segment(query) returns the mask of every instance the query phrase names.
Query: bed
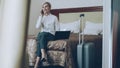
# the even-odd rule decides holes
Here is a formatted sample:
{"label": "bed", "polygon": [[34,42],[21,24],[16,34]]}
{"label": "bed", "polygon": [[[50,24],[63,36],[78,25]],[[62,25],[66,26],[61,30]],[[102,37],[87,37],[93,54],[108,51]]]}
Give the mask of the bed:
{"label": "bed", "polygon": [[[47,52],[48,56],[48,60],[49,64],[46,64],[46,66],[50,65],[61,66],[65,68],[78,68],[77,65],[77,45],[79,42],[79,30],[80,30],[82,35],[84,31],[85,36],[84,34],[84,41],[87,42],[91,42],[95,43],[96,51],[97,49],[96,54],[96,66],[99,66],[95,68],[98,68],[102,66],[102,26],[101,28],[102,24],[102,13],[103,7],[101,6],[93,6],[95,7],[90,7],[74,8],[59,9],[55,9],[51,10],[52,13],[57,16],[60,22],[60,30],[63,31],[70,30],[71,32],[69,39],[60,40],[50,41],[48,44],[48,50]],[[32,37],[28,37],[27,46],[27,51],[30,57],[30,54],[32,54],[31,56],[34,58],[29,58],[32,60],[29,62],[34,62],[35,60],[35,54],[34,55],[33,52],[35,53],[36,50],[35,47],[36,49],[36,44],[32,44],[34,45],[32,53],[31,51],[30,49],[31,49],[30,45],[31,47],[30,41],[32,41],[36,43],[35,40],[35,36],[34,38]],[[83,25],[85,26],[82,26],[80,25],[79,15],[81,14],[85,14],[87,20],[84,22],[87,22]],[[89,27],[90,26],[97,26],[93,28]],[[85,28],[83,29],[85,30],[82,30],[81,29],[81,27]],[[97,28],[95,29],[98,29],[93,31],[93,29]],[[98,23],[93,23],[93,22],[97,22]],[[92,18],[90,17],[93,16]],[[92,29],[90,30],[87,29]],[[90,18],[92,19],[89,19]]]}

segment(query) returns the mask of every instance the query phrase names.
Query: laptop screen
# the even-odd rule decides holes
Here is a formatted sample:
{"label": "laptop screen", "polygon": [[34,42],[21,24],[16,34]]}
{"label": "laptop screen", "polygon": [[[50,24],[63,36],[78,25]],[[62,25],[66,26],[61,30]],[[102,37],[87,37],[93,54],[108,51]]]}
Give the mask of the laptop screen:
{"label": "laptop screen", "polygon": [[70,31],[56,31],[55,34],[55,40],[64,39],[69,39],[70,33]]}

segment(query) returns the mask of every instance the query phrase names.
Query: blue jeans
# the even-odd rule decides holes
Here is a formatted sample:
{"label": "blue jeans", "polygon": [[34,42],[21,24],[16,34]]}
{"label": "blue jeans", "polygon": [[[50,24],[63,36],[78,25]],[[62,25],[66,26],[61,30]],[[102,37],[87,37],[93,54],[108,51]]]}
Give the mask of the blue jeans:
{"label": "blue jeans", "polygon": [[37,56],[41,57],[41,49],[43,49],[47,50],[47,46],[48,42],[54,40],[55,38],[55,36],[48,32],[40,32],[37,37]]}

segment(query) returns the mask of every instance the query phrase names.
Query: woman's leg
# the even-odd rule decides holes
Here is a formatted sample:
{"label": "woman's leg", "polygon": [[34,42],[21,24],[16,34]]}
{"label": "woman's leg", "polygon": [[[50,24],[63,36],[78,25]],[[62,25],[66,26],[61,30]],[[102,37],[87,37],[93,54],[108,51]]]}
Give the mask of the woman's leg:
{"label": "woman's leg", "polygon": [[47,49],[47,44],[48,40],[47,39],[47,34],[49,34],[44,32],[41,37],[40,42],[41,55],[41,61],[43,59],[47,59],[46,51]]}
{"label": "woman's leg", "polygon": [[39,63],[40,58],[41,57],[37,56],[34,68],[37,68]]}
{"label": "woman's leg", "polygon": [[37,52],[36,53],[37,55],[35,63],[34,68],[37,68],[40,60],[41,55],[40,42],[41,41],[39,41],[42,35],[42,33],[39,33],[37,37]]}
{"label": "woman's leg", "polygon": [[47,59],[47,55],[46,53],[47,47],[47,45],[50,40],[54,40],[54,35],[51,34],[47,32],[48,33],[44,33],[41,38],[41,44],[40,42],[41,48],[41,60],[44,59],[48,60]]}
{"label": "woman's leg", "polygon": [[47,59],[47,55],[45,49],[41,49],[41,61],[46,61]]}
{"label": "woman's leg", "polygon": [[54,40],[54,35],[51,34],[46,32],[41,32],[43,33],[39,33],[37,39],[37,44],[38,42],[37,47],[37,57],[35,65],[35,68],[37,67],[40,60],[40,56],[42,61],[42,59],[43,59],[47,60],[47,56],[46,52],[47,46],[48,41],[53,40]]}

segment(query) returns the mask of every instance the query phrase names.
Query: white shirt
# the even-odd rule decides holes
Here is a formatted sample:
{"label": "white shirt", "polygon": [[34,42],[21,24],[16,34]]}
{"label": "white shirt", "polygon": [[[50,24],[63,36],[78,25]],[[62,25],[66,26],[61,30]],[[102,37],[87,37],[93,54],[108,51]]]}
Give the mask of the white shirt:
{"label": "white shirt", "polygon": [[42,16],[39,16],[36,24],[36,28],[41,28],[41,32],[48,32],[54,35],[55,33],[55,31],[59,31],[59,25],[57,17],[54,15],[50,14],[46,16],[44,14],[43,18]]}

